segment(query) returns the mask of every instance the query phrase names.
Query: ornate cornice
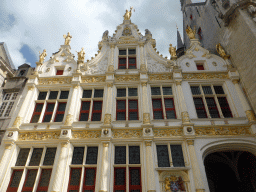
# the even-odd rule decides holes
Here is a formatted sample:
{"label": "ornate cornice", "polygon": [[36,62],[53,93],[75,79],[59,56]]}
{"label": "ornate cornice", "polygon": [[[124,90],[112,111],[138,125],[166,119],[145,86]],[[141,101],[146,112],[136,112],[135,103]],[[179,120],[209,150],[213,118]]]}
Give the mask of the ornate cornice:
{"label": "ornate cornice", "polygon": [[163,74],[165,73],[161,74],[149,74],[149,80],[152,81],[167,80],[171,80],[172,78],[172,74],[168,73],[169,74]]}
{"label": "ornate cornice", "polygon": [[115,75],[115,81],[118,82],[122,82],[135,81],[139,81],[140,77],[139,75]]}
{"label": "ornate cornice", "polygon": [[114,138],[140,138],[142,135],[142,130],[140,129],[132,129],[128,130],[122,129],[114,129],[116,130],[112,130],[112,134]]}
{"label": "ornate cornice", "polygon": [[34,132],[28,132],[22,133],[24,132],[19,133],[18,140],[24,140],[28,141],[33,140],[43,140],[58,139],[60,135],[60,131],[46,131],[48,132],[44,131],[45,132],[39,131],[41,132],[36,131]]}
{"label": "ornate cornice", "polygon": [[172,129],[168,128],[170,129],[157,129],[153,130],[154,136],[157,137],[166,137],[177,136],[181,136],[183,135],[183,131],[182,128],[176,128]]}
{"label": "ornate cornice", "polygon": [[48,78],[48,77],[46,78],[39,78],[39,85],[45,85],[60,84],[70,84],[72,80],[72,77],[67,77],[55,78],[57,77],[53,78]]}
{"label": "ornate cornice", "polygon": [[101,134],[101,131],[73,131],[72,134],[73,138],[77,139],[88,138],[99,138]]}
{"label": "ornate cornice", "polygon": [[82,83],[96,83],[105,82],[106,78],[105,76],[92,76],[88,77],[83,77],[82,79]]}
{"label": "ornate cornice", "polygon": [[218,136],[220,135],[227,136],[250,135],[251,135],[250,127],[246,126],[234,126],[236,127],[228,126],[220,126],[216,127],[194,127],[195,132],[196,136]]}
{"label": "ornate cornice", "polygon": [[187,80],[198,79],[227,79],[229,78],[228,73],[224,72],[226,73],[183,73],[183,79]]}

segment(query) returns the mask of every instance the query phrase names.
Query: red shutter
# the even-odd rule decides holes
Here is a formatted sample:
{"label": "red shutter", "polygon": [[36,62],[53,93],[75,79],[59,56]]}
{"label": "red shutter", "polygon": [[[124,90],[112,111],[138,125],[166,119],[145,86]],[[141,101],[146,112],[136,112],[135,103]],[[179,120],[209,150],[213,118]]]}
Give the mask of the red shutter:
{"label": "red shutter", "polygon": [[141,192],[142,191],[141,182],[141,168],[139,167],[129,167],[129,191],[133,191],[133,190],[137,192],[137,191]]}
{"label": "red shutter", "polygon": [[92,121],[99,121],[101,120],[102,108],[102,101],[94,101],[93,104],[92,117]]}
{"label": "red shutter", "polygon": [[[49,181],[50,183],[51,173],[52,169],[42,169],[42,171],[40,177],[39,183],[37,188],[37,192],[44,191],[48,191]],[[42,181],[43,179],[43,184],[41,183]],[[45,184],[46,184],[46,186],[42,186]]]}
{"label": "red shutter", "polygon": [[119,58],[118,70],[119,69],[126,69],[126,58]]}
{"label": "red shutter", "polygon": [[13,170],[13,171],[9,184],[7,191],[8,192],[17,192],[19,185],[20,181],[23,171],[24,170]]}
{"label": "red shutter", "polygon": [[84,172],[84,176],[83,191],[95,191],[96,174],[96,168],[85,168]]}
{"label": "red shutter", "polygon": [[57,70],[56,75],[63,75],[63,70]]}
{"label": "red shutter", "polygon": [[89,117],[90,105],[90,101],[84,101],[81,103],[81,107],[79,121],[88,121]]}
{"label": "red shutter", "polygon": [[200,64],[195,65],[197,66],[197,70],[204,70],[204,65]]}
{"label": "red shutter", "polygon": [[56,103],[47,103],[47,104],[43,120],[43,122],[50,122],[53,112],[55,104]]}
{"label": "red shutter", "polygon": [[70,173],[69,181],[68,192],[77,191],[75,190],[79,191],[80,182],[81,178],[81,174],[82,170],[81,168],[71,168]]}
{"label": "red shutter", "polygon": [[32,116],[30,124],[31,123],[37,123],[40,117],[43,106],[43,103],[36,103],[36,105]]}
{"label": "red shutter", "polygon": [[163,115],[162,100],[160,99],[152,99],[153,109],[153,113],[154,119],[164,119]]}
{"label": "red shutter", "polygon": [[[126,100],[117,100],[116,105],[116,120],[126,120]],[[124,104],[124,105],[121,104],[125,103]]]}
{"label": "red shutter", "polygon": [[138,100],[128,100],[128,116],[129,120],[138,120]]}
{"label": "red shutter", "polygon": [[25,181],[23,185],[22,191],[30,191],[32,192],[36,177],[38,170],[33,169],[29,169],[27,172]]}
{"label": "red shutter", "polygon": [[168,98],[164,99],[165,103],[166,118],[169,119],[175,119],[176,117],[174,102],[172,98],[170,98],[166,99]]}
{"label": "red shutter", "polygon": [[126,168],[124,167],[117,167],[115,168],[114,169],[114,192],[121,190],[126,191]]}
{"label": "red shutter", "polygon": [[136,69],[136,58],[134,57],[130,58],[129,56],[128,61],[128,69]]}

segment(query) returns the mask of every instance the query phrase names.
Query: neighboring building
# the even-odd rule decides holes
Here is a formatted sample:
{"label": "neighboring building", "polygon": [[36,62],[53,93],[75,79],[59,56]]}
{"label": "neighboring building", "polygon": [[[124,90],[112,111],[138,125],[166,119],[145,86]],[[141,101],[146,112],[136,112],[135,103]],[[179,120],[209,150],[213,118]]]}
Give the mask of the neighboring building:
{"label": "neighboring building", "polygon": [[[211,52],[216,54],[216,46],[219,42],[231,57],[230,59],[234,67],[236,67],[241,76],[241,83],[256,114],[256,111],[256,53],[256,0],[207,0],[201,3],[192,3],[191,0],[181,0],[181,3],[184,21],[184,32],[187,26],[195,27],[199,39],[203,46]],[[189,48],[189,40],[186,34],[184,33],[184,42],[186,47]]]}
{"label": "neighboring building", "polygon": [[[106,30],[99,44],[99,53],[88,62],[84,62],[84,51],[79,52],[77,62],[71,52],[70,35],[65,36],[65,45],[61,45],[59,51],[51,56],[50,60],[44,61],[45,52],[41,55],[34,74],[30,76],[25,86],[23,94],[24,100],[16,115],[12,118],[0,148],[1,163],[0,168],[0,191],[43,191],[76,192],[81,191],[114,192],[162,192],[177,191],[198,192],[209,191],[209,187],[217,186],[216,191],[220,191],[219,186],[225,191],[236,191],[241,188],[251,192],[255,189],[256,183],[252,167],[247,167],[256,160],[251,153],[255,154],[255,117],[239,84],[239,73],[230,66],[229,62],[201,47],[198,39],[192,39],[184,55],[177,59],[174,55],[171,60],[164,58],[154,50],[156,44],[149,30],[145,29],[145,37],[140,33],[137,26],[131,22],[128,10],[123,23],[118,26],[115,34],[111,38]],[[223,161],[231,167],[235,175],[224,176],[230,170],[223,166],[215,167],[211,166],[214,161]],[[217,151],[236,150],[219,157]],[[208,171],[226,170],[216,177]],[[205,166],[203,160],[207,159]],[[236,178],[242,182],[236,182]]]}

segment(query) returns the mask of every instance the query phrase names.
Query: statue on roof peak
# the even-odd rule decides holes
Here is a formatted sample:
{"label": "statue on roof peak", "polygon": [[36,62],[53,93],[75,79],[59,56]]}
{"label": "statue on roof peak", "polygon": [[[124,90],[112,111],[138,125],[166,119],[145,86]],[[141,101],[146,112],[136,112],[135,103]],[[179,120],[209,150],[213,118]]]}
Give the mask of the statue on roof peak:
{"label": "statue on roof peak", "polygon": [[71,37],[70,33],[69,31],[67,35],[63,35],[64,39],[65,39],[65,43],[63,44],[67,45],[70,45],[70,43],[72,36]]}
{"label": "statue on roof peak", "polygon": [[[126,12],[123,17],[124,17],[124,20],[130,20],[130,18],[132,15],[132,11],[133,7],[130,7],[130,11],[129,12],[127,8],[126,11]],[[134,9],[134,11],[135,11],[135,10]]]}

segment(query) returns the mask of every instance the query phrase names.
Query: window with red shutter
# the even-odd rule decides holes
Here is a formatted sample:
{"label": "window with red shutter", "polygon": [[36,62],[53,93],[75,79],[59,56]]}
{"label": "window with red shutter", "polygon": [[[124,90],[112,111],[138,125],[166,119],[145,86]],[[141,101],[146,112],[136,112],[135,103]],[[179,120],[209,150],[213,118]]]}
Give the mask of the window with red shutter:
{"label": "window with red shutter", "polygon": [[46,108],[44,115],[43,122],[50,122],[52,117],[53,112],[55,104],[56,103],[47,103]]}
{"label": "window with red shutter", "polygon": [[9,184],[7,191],[8,192],[17,192],[20,182],[23,172],[23,170],[13,170],[13,171]]}
{"label": "window with red shutter", "polygon": [[42,103],[37,103],[35,107],[35,109],[31,119],[31,123],[37,123],[39,120],[43,107],[44,104]]}
{"label": "window with red shutter", "polygon": [[53,122],[62,122],[64,117],[66,107],[66,103],[62,102],[60,103],[58,103],[58,105],[55,117],[55,121]]}
{"label": "window with red shutter", "polygon": [[48,191],[49,184],[51,176],[52,170],[53,169],[42,169],[41,175],[40,176],[39,183],[37,188],[37,192]]}
{"label": "window with red shutter", "polygon": [[57,70],[56,73],[56,75],[63,75],[63,70]]}
{"label": "window with red shutter", "polygon": [[119,56],[118,61],[119,59],[118,65],[118,69],[135,69],[137,68],[136,63],[136,49],[134,48],[127,48],[125,49],[120,49],[119,52]]}
{"label": "window with red shutter", "polygon": [[202,64],[196,64],[197,70],[204,70],[204,65]]}

